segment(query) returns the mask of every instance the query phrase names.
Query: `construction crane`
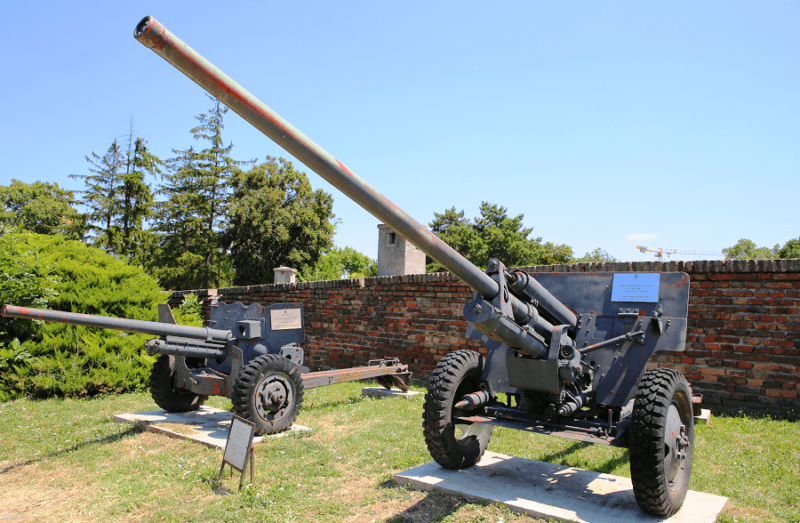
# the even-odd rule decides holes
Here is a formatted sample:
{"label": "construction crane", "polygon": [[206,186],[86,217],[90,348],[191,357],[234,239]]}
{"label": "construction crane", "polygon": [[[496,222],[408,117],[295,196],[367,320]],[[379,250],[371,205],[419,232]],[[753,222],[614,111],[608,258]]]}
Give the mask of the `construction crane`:
{"label": "construction crane", "polygon": [[703,251],[671,249],[660,248],[650,249],[644,246],[635,246],[642,253],[651,252],[655,253],[655,257],[662,261],[665,255],[668,259],[672,254],[683,254],[703,256],[723,256],[723,254]]}

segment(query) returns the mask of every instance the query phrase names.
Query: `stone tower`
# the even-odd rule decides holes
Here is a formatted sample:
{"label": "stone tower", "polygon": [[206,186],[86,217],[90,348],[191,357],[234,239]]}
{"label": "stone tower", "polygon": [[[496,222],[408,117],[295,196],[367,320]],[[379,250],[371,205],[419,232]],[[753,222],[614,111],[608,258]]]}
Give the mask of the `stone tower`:
{"label": "stone tower", "polygon": [[378,276],[421,274],[426,272],[425,262],[426,258],[425,254],[387,226],[379,223],[378,270]]}

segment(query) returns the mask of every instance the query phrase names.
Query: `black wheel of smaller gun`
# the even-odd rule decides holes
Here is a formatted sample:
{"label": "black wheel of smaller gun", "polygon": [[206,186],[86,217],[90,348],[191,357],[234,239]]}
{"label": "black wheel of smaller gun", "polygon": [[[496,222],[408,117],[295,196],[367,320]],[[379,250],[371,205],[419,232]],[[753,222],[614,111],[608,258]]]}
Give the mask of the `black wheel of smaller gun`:
{"label": "black wheel of smaller gun", "polygon": [[287,430],[294,422],[302,405],[304,390],[303,382],[298,367],[289,360],[278,355],[265,355],[252,360],[242,371],[236,383],[233,399],[234,413],[256,424],[256,434],[273,434]]}
{"label": "black wheel of smaller gun", "polygon": [[187,391],[176,389],[174,381],[175,373],[175,357],[170,363],[170,355],[160,355],[152,366],[149,386],[152,398],[157,405],[168,412],[176,413],[194,411],[204,404],[208,397]]}

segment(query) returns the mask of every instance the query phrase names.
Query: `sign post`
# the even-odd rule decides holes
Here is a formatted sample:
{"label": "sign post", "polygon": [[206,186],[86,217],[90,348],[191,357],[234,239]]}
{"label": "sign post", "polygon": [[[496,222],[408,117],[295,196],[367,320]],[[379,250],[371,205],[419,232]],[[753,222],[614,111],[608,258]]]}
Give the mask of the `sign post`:
{"label": "sign post", "polygon": [[250,485],[254,484],[254,459],[253,440],[255,429],[255,424],[249,421],[234,415],[232,418],[231,427],[228,436],[222,463],[219,475],[218,482],[222,481],[222,476],[226,462],[231,468],[231,476],[234,468],[241,473],[239,488],[241,490],[244,478],[248,460],[250,463]]}

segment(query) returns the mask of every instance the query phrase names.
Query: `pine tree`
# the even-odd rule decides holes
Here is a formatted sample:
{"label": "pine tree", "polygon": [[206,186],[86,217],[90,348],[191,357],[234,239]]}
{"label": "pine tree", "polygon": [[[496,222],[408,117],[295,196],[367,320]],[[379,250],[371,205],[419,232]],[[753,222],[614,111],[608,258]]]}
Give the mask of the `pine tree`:
{"label": "pine tree", "polygon": [[119,222],[121,230],[118,252],[134,263],[143,264],[143,258],[147,253],[145,247],[147,242],[145,226],[145,220],[153,213],[153,195],[150,187],[145,180],[145,175],[155,176],[160,173],[160,167],[163,162],[148,150],[146,140],[134,136],[132,128],[129,137],[125,172],[120,189],[120,197]]}
{"label": "pine tree", "polygon": [[167,162],[170,172],[161,176],[164,183],[158,191],[167,198],[159,204],[153,228],[157,235],[158,255],[152,266],[152,271],[166,288],[188,289],[216,287],[227,282],[230,269],[230,262],[222,248],[221,231],[229,191],[227,181],[242,163],[229,157],[234,144],[225,146],[222,137],[224,115],[229,109],[213,98],[214,104],[208,113],[196,117],[200,124],[190,131],[194,138],[208,143],[208,147],[199,151],[192,147],[185,150],[172,150],[177,155]]}
{"label": "pine tree", "polygon": [[153,196],[150,187],[145,180],[146,174],[154,176],[160,172],[161,160],[149,152],[145,140],[134,136],[133,128],[131,127],[125,152],[115,139],[103,157],[93,152],[85,158],[91,164],[90,175],[69,175],[73,178],[83,178],[86,189],[81,191],[83,204],[88,210],[89,230],[93,232],[89,240],[94,246],[130,260],[139,259],[142,255],[142,246],[145,234],[144,221],[152,212]]}
{"label": "pine tree", "polygon": [[113,253],[117,242],[117,230],[113,227],[118,208],[117,200],[122,180],[122,173],[124,169],[125,157],[116,139],[114,140],[104,156],[100,156],[94,152],[84,158],[91,164],[89,171],[93,174],[85,175],[70,174],[70,178],[83,178],[86,189],[81,192],[81,202],[87,209],[87,228],[90,233],[88,241],[95,246]]}

